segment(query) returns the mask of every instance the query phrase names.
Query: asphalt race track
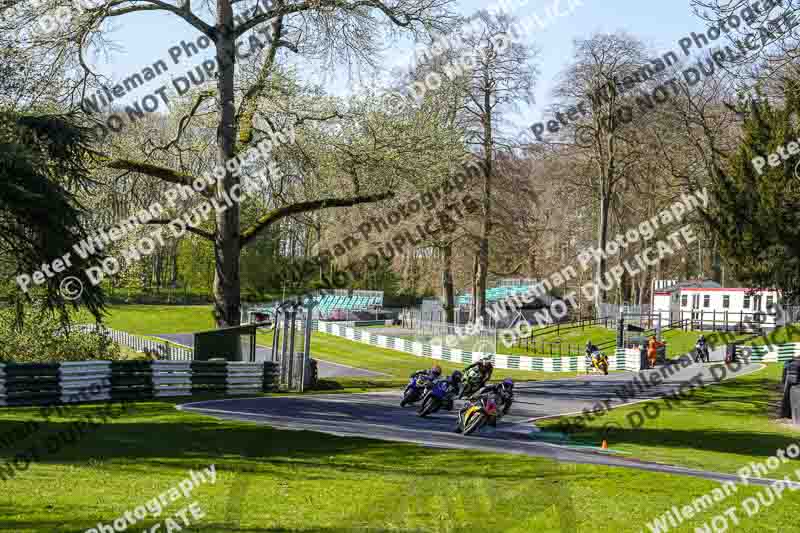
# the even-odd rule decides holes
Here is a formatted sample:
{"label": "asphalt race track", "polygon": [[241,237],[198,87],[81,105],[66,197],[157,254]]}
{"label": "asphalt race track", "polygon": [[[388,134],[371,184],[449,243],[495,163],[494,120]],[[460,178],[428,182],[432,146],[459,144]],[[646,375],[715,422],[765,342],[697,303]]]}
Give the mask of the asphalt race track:
{"label": "asphalt race track", "polygon": [[[401,391],[354,394],[336,394],[232,399],[187,403],[177,408],[221,418],[255,422],[283,429],[316,431],[338,435],[411,442],[433,447],[468,448],[494,452],[524,454],[553,458],[559,461],[629,467],[661,472],[695,476],[719,481],[738,480],[736,476],[694,470],[628,459],[589,448],[557,444],[536,439],[533,423],[536,419],[580,412],[584,409],[591,410],[604,404],[611,408],[652,398],[675,391],[691,382],[698,386],[709,386],[721,380],[747,374],[759,369],[760,365],[743,363],[726,368],[722,363],[675,365],[673,375],[659,369],[635,373],[625,372],[537,382],[518,383],[515,389],[515,400],[510,413],[499,422],[496,431],[486,427],[479,436],[465,437],[454,433],[455,413],[443,411],[426,418],[417,417],[415,407],[400,408]],[[662,377],[663,383],[651,385],[655,373]]]}
{"label": "asphalt race track", "polygon": [[[317,359],[318,376],[323,379],[327,378],[344,377],[360,377],[375,378],[390,377],[385,374],[368,370],[356,368]],[[193,347],[194,343],[194,334],[190,333],[183,334],[156,334],[151,336],[165,340],[188,347]],[[257,346],[256,351],[256,361],[264,361],[271,360],[271,348]]]}

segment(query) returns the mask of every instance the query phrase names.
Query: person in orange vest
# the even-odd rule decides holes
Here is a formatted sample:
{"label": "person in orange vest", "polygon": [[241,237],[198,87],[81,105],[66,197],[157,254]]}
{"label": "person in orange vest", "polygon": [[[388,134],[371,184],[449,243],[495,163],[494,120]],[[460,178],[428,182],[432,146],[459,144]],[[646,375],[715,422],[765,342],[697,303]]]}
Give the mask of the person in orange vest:
{"label": "person in orange vest", "polygon": [[650,368],[654,368],[656,363],[657,355],[657,351],[659,347],[665,346],[665,343],[657,341],[654,335],[650,337],[647,351],[648,355],[649,365]]}

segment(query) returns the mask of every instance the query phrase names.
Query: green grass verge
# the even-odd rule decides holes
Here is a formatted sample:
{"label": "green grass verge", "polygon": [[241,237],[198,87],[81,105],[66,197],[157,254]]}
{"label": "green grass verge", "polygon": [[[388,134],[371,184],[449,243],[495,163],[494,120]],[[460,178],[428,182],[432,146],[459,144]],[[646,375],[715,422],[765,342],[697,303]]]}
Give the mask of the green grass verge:
{"label": "green grass verge", "polygon": [[[575,428],[576,416],[554,418],[537,422],[539,428],[556,431],[566,423],[572,424],[572,439],[597,444],[607,435],[610,448],[632,454],[640,459],[728,473],[732,473],[754,460],[764,460],[794,442],[800,442],[800,429],[776,423],[775,416],[779,395],[782,364],[770,364],[764,369],[749,375],[698,390],[678,406],[668,404],[663,400],[654,400],[612,410],[587,422],[584,429]],[[790,473],[800,466],[800,462],[792,461],[775,471],[777,477]]]}
{"label": "green grass verge", "polygon": [[[191,495],[168,504],[158,519],[148,515],[129,530],[142,532],[169,518],[184,526],[176,513],[194,500],[205,516],[183,531],[236,532],[332,532],[425,531],[470,532],[588,531],[606,533],[633,533],[646,528],[645,523],[675,505],[691,503],[691,499],[711,491],[718,484],[704,480],[624,469],[559,464],[547,459],[461,450],[448,450],[306,432],[282,431],[254,424],[226,421],[176,411],[168,401],[137,404],[130,412],[35,463],[2,484],[5,496],[0,506],[0,532],[75,532],[106,524],[168,491],[194,471],[215,465],[216,482],[201,484]],[[787,498],[753,518],[742,517],[736,532],[786,531],[800,510],[797,498]],[[3,463],[18,450],[64,429],[69,419],[52,418],[25,441],[0,451]],[[4,409],[0,414],[0,434],[17,431],[26,420],[41,420],[36,409]],[[757,490],[744,487],[726,501],[671,531],[688,532]],[[76,414],[90,413],[98,407],[82,405]]]}
{"label": "green grass verge", "polygon": [[[215,328],[210,305],[189,306],[149,305],[109,305],[104,320],[106,326],[132,334],[143,335],[185,333],[210,330]],[[73,316],[75,322],[93,322],[93,318],[84,311]]]}
{"label": "green grass verge", "polygon": [[[356,387],[377,386],[392,387],[406,384],[411,373],[420,369],[429,368],[434,364],[439,364],[445,373],[463,369],[465,365],[452,363],[425,357],[421,357],[390,349],[368,345],[321,332],[313,332],[312,337],[312,355],[322,360],[385,373],[388,377],[371,379],[357,378],[342,378],[335,380],[344,386]],[[575,372],[557,372],[559,373],[496,369],[493,374],[493,380],[499,380],[508,377],[519,381],[549,379],[574,376]],[[258,345],[271,346],[272,333],[259,332],[257,336]]]}

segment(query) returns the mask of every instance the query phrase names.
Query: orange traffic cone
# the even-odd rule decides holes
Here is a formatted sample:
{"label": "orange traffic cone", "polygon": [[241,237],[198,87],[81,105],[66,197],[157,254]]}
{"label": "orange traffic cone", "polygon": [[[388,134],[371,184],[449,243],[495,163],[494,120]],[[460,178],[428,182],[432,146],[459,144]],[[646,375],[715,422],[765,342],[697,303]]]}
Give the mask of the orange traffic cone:
{"label": "orange traffic cone", "polygon": [[601,448],[605,450],[609,449],[608,448],[608,444],[606,439],[603,439],[602,441]]}

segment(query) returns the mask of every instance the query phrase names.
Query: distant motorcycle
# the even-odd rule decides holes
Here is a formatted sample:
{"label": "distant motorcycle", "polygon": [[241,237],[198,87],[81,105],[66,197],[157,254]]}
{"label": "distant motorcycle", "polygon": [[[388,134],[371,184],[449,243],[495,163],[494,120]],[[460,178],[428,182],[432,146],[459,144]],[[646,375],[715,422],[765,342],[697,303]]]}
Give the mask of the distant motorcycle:
{"label": "distant motorcycle", "polygon": [[609,366],[608,357],[603,353],[596,349],[591,351],[587,350],[587,357],[590,361],[593,367],[607,375]]}
{"label": "distant motorcycle", "polygon": [[695,345],[695,349],[694,362],[710,362],[710,356],[708,346],[706,343],[698,341]]}

